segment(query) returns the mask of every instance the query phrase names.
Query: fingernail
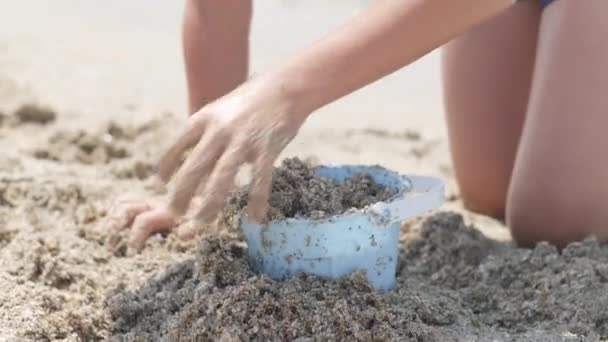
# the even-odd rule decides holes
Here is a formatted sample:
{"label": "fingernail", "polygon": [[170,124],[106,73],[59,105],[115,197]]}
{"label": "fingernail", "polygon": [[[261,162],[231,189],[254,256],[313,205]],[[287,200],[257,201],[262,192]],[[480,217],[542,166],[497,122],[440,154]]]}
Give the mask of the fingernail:
{"label": "fingernail", "polygon": [[268,220],[267,221],[266,215],[265,215],[262,213],[256,213],[252,215],[251,214],[249,215],[250,219],[252,222],[253,223],[260,225],[266,224]]}
{"label": "fingernail", "polygon": [[127,248],[126,255],[128,257],[133,257],[140,253],[140,251],[141,250],[135,247],[128,246]]}
{"label": "fingernail", "polygon": [[196,215],[193,221],[192,221],[194,225],[198,227],[203,226],[209,225],[209,223],[213,220],[208,216],[211,216],[205,213],[200,213]]}
{"label": "fingernail", "polygon": [[195,225],[196,227],[197,223],[194,221],[192,221],[187,223],[180,227],[177,231],[177,235],[179,239],[186,241],[191,240],[195,237],[196,233]]}

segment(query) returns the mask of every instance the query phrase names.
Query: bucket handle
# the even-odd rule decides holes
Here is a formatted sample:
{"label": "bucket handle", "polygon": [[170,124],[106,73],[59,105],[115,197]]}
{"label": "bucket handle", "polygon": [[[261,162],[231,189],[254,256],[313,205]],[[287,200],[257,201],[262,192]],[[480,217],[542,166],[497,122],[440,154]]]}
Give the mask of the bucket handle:
{"label": "bucket handle", "polygon": [[418,216],[432,210],[439,208],[444,202],[444,184],[442,180],[436,177],[415,175],[409,175],[407,176],[402,176],[403,182],[410,185],[410,189],[388,203],[384,202],[377,203],[370,208],[374,213],[383,217],[391,222],[401,221]]}

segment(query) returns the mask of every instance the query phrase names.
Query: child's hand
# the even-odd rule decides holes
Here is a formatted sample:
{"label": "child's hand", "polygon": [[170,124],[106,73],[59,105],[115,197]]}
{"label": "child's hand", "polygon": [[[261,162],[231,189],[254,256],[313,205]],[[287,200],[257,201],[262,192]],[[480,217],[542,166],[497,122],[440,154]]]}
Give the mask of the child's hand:
{"label": "child's hand", "polygon": [[[200,222],[207,223],[213,220],[222,208],[232,186],[239,167],[246,163],[253,163],[248,215],[254,220],[260,222],[265,216],[267,210],[273,164],[281,152],[295,136],[306,116],[297,112],[286,94],[282,91],[281,86],[270,79],[255,79],[213,103],[209,104],[191,117],[185,130],[172,145],[160,162],[160,177],[167,183],[175,172],[175,186],[171,194],[170,208],[176,215],[181,216],[186,212],[194,195],[200,190],[201,204],[195,219]],[[195,146],[181,168],[178,168],[185,151]]]}
{"label": "child's hand", "polygon": [[[185,224],[191,220],[209,224],[223,207],[226,198],[235,185],[235,177],[240,166],[246,163],[253,163],[253,170],[248,212],[251,219],[260,222],[266,217],[273,165],[283,148],[295,137],[306,116],[295,110],[288,98],[274,82],[256,79],[204,108],[190,117],[186,128],[173,143],[160,161],[159,172],[163,181],[169,182],[175,172],[175,188],[170,194],[170,207],[159,202],[133,198],[116,201],[103,224],[109,231],[108,247],[118,251],[126,241],[127,254],[133,254],[142,250],[147,239],[155,233],[172,231],[179,227],[177,234],[181,239],[192,239],[196,234],[198,224]],[[194,148],[183,165],[179,166],[187,149]]]}
{"label": "child's hand", "polygon": [[[138,253],[143,249],[148,238],[154,234],[177,230],[177,236],[183,240],[190,240],[202,232],[188,223],[188,216],[179,218],[158,199],[146,199],[142,196],[131,195],[117,199],[109,206],[107,214],[102,223],[102,229],[108,232],[106,243],[107,247],[114,253],[122,254],[124,247],[127,255],[132,255]],[[194,198],[192,209],[196,208],[200,202],[200,198]]]}

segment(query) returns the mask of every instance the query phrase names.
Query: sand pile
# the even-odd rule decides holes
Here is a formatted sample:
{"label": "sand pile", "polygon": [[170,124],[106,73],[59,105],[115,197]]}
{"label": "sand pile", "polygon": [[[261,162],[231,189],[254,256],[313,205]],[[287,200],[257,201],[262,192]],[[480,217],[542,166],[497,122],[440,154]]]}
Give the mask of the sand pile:
{"label": "sand pile", "polygon": [[[343,213],[352,208],[360,209],[379,201],[386,201],[397,193],[396,189],[386,187],[376,183],[370,175],[366,173],[357,174],[343,183],[315,175],[315,168],[298,158],[289,158],[282,161],[281,165],[273,170],[272,182],[268,216],[268,220],[280,220],[285,218],[304,217],[322,218]],[[225,215],[233,215],[242,211],[247,205],[248,191],[246,187],[236,191],[227,201],[227,205],[225,209]]]}
{"label": "sand pile", "polygon": [[476,230],[465,225],[459,215],[444,212],[427,220],[419,231],[403,238],[397,289],[383,294],[372,291],[364,276],[356,274],[339,282],[328,282],[312,277],[303,276],[284,282],[276,282],[252,272],[247,263],[244,243],[236,239],[206,239],[200,242],[195,258],[174,266],[136,291],[119,291],[108,300],[112,318],[112,337],[114,341],[133,340],[192,341],[306,341],[329,340],[352,341],[497,341],[551,341],[594,340],[608,335],[608,248],[592,240],[572,244],[560,253],[550,245],[542,244],[532,250],[522,249],[488,240]]}
{"label": "sand pile", "polygon": [[[159,197],[149,179],[161,151],[157,142],[169,139],[177,118],[167,117],[130,126],[111,124],[74,131],[63,129],[44,106],[34,106],[29,112],[4,114],[8,123],[0,127],[0,338],[9,341],[191,341],[194,336],[200,341],[307,341],[330,340],[357,341],[464,341],[473,340],[592,341],[608,336],[608,249],[593,240],[572,244],[560,252],[545,243],[531,250],[489,240],[472,227],[464,225],[461,217],[447,212],[430,217],[424,224],[403,231],[397,289],[387,293],[375,293],[360,274],[335,283],[304,276],[278,283],[254,273],[248,266],[244,242],[232,231],[222,230],[191,244],[179,242],[173,234],[153,236],[140,256],[128,257],[112,254],[105,244],[107,232],[99,225],[109,201],[128,192]],[[273,197],[274,215],[290,216],[311,213],[326,215],[391,195],[363,176],[349,187],[357,190],[349,193],[310,177],[301,164],[288,161],[288,172],[273,185],[278,196]],[[297,189],[312,190],[329,194],[320,205]],[[232,209],[242,208],[241,191],[232,203]],[[359,196],[358,202],[343,202]]]}

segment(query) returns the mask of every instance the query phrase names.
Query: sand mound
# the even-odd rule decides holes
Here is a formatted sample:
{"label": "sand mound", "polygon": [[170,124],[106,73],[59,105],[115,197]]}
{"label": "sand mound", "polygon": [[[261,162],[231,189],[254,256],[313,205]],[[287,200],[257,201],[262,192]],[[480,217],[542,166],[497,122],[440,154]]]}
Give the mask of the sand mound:
{"label": "sand mound", "polygon": [[428,219],[415,237],[408,238],[401,246],[401,262],[396,290],[383,294],[374,292],[363,276],[357,274],[338,282],[329,282],[312,277],[303,276],[284,282],[276,282],[252,272],[248,265],[243,243],[235,239],[206,239],[200,243],[195,258],[173,266],[138,290],[117,292],[107,300],[112,318],[112,340],[119,341],[129,339],[150,340],[303,341],[326,340],[355,341],[392,341],[415,340],[421,341],[484,340],[538,340],[549,341],[570,340],[575,334],[590,340],[608,334],[608,248],[592,240],[572,244],[561,253],[549,245],[542,244],[532,250],[522,249],[488,240],[472,227],[466,227],[459,215],[444,213]]}
{"label": "sand mound", "polygon": [[[376,183],[370,175],[366,173],[357,174],[343,183],[328,178],[320,177],[315,174],[315,168],[310,166],[299,158],[289,158],[284,160],[280,166],[274,168],[273,172],[268,216],[268,220],[278,220],[286,218],[305,217],[323,218],[329,216],[341,214],[352,208],[360,209],[377,202],[386,200],[398,193],[396,189],[388,188]],[[235,192],[227,201],[227,206],[225,210],[225,215],[232,215],[240,213],[247,206],[248,189],[244,188]]]}
{"label": "sand mound", "polygon": [[[360,274],[335,283],[304,276],[278,283],[252,272],[245,257],[246,248],[236,233],[219,229],[213,238],[203,238],[197,245],[178,242],[174,235],[157,235],[149,240],[143,253],[132,258],[114,254],[105,246],[107,233],[99,224],[109,201],[130,191],[155,196],[149,177],[161,152],[157,141],[167,141],[177,118],[165,117],[128,126],[114,124],[71,132],[55,124],[45,125],[38,122],[3,126],[0,130],[0,302],[0,341],[123,341],[190,340],[237,341],[331,340],[354,341],[431,341],[474,340],[591,341],[608,336],[608,247],[591,240],[572,244],[560,252],[545,243],[529,251],[489,240],[474,229],[465,225],[460,216],[442,212],[402,235],[398,288],[388,293],[375,293]],[[363,181],[364,200],[379,193],[371,183]],[[294,209],[297,198],[280,199]],[[289,182],[283,185],[284,194],[294,194]],[[303,212],[334,210],[307,207]]]}

